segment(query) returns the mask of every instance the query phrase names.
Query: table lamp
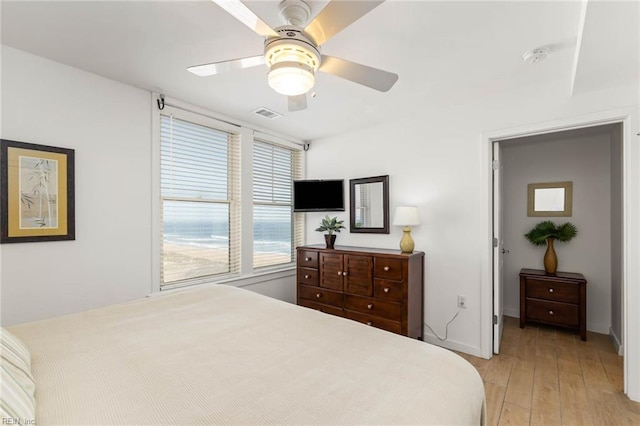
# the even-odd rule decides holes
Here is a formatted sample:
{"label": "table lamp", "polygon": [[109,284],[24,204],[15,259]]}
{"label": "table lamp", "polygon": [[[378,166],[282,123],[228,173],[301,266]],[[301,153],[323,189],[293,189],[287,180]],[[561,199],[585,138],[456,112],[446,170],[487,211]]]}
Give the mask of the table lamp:
{"label": "table lamp", "polygon": [[412,253],[414,249],[415,245],[410,233],[410,226],[420,225],[418,210],[417,206],[398,206],[395,210],[393,221],[393,225],[399,226],[403,226],[403,236],[400,242],[400,248],[403,253]]}

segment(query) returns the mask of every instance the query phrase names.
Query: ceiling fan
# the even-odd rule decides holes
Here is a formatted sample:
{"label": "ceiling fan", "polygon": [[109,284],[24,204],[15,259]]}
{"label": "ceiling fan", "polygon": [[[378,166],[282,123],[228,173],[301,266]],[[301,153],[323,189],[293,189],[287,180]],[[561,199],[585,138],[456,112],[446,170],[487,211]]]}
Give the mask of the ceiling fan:
{"label": "ceiling fan", "polygon": [[249,57],[188,67],[190,72],[200,76],[207,76],[229,72],[265,64],[269,67],[268,83],[277,92],[288,96],[288,111],[298,111],[307,108],[306,93],[315,85],[315,72],[319,71],[328,73],[382,92],[388,91],[398,79],[398,75],[385,71],[320,53],[320,46],[339,32],[381,4],[385,0],[351,1],[331,0],[311,23],[303,28],[311,13],[310,6],[301,0],[283,0],[278,7],[280,16],[287,24],[273,29],[258,17],[239,0],[212,0],[218,5],[255,32],[265,38],[263,55]]}

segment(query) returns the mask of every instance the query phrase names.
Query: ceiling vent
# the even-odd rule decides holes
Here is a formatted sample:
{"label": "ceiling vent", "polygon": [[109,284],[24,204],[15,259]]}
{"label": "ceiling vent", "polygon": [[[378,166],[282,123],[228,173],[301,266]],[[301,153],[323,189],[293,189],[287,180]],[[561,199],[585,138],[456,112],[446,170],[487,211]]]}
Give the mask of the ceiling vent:
{"label": "ceiling vent", "polygon": [[265,107],[260,107],[255,110],[251,111],[255,114],[268,119],[272,120],[283,116],[280,114],[276,112]]}

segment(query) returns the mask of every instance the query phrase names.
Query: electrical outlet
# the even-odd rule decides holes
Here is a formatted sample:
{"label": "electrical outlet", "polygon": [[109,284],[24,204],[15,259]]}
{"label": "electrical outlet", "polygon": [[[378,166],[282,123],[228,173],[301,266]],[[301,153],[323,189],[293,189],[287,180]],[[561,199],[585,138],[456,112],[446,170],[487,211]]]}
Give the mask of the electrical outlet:
{"label": "electrical outlet", "polygon": [[458,307],[463,308],[467,308],[466,296],[460,295],[458,295]]}

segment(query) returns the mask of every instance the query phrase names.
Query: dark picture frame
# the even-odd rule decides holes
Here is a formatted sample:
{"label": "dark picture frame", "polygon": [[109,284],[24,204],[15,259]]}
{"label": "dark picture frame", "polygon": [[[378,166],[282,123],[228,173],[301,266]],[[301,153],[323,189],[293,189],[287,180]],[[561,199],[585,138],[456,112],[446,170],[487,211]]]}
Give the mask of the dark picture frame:
{"label": "dark picture frame", "polygon": [[0,243],[38,242],[47,241],[75,240],[75,171],[74,167],[75,151],[71,149],[0,139]]}

